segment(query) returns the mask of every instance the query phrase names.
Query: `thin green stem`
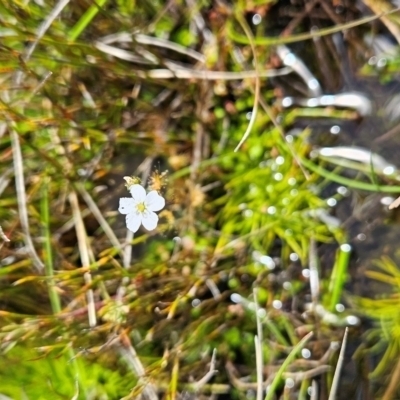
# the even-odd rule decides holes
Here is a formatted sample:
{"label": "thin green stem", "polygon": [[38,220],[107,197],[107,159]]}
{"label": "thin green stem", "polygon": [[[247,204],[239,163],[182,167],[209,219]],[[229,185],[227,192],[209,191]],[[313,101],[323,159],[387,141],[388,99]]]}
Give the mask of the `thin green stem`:
{"label": "thin green stem", "polygon": [[241,13],[236,13],[236,17],[244,32],[245,32],[250,44],[252,51],[254,60],[255,68],[257,74],[255,80],[254,100],[253,107],[250,120],[246,130],[238,145],[236,147],[234,151],[237,152],[248,137],[255,123],[258,111],[258,107],[260,95],[260,82],[259,69],[256,50],[253,39],[254,38],[252,32],[244,18]]}
{"label": "thin green stem", "polygon": [[337,304],[338,304],[342,295],[343,287],[346,281],[346,278],[351,251],[351,246],[347,244],[342,244],[339,249],[339,253],[333,270],[331,278],[328,292],[329,300],[329,304],[328,311],[334,312]]}
{"label": "thin green stem", "polygon": [[272,400],[277,389],[281,381],[284,372],[293,361],[301,349],[305,346],[306,342],[310,339],[314,332],[310,332],[294,347],[285,360],[282,364],[275,376],[268,390],[266,395],[265,400]]}
{"label": "thin green stem", "polygon": [[178,383],[179,369],[179,355],[177,354],[174,361],[172,372],[168,395],[167,396],[167,400],[176,400],[177,396]]}
{"label": "thin green stem", "polygon": [[[380,18],[383,16],[399,11],[398,7],[387,12],[367,17],[354,21],[332,27],[320,29],[314,32],[297,34],[284,37],[258,37],[253,40],[256,45],[267,46],[292,43],[318,38],[329,35],[362,25],[371,22]],[[228,36],[235,42],[243,44],[249,44],[249,40],[247,36],[239,34],[233,25],[231,21],[228,24]]]}
{"label": "thin green stem", "polygon": [[69,32],[68,39],[73,42],[81,35],[84,30],[91,22],[100,10],[105,4],[108,0],[99,0],[93,3],[81,17],[79,20]]}
{"label": "thin green stem", "polygon": [[357,181],[347,178],[343,177],[325,169],[322,167],[313,163],[313,162],[302,157],[301,162],[304,166],[312,171],[325,178],[351,188],[375,192],[400,193],[400,186],[378,185],[373,184],[364,182]]}
{"label": "thin green stem", "polygon": [[48,289],[50,301],[53,313],[56,314],[61,312],[61,303],[59,295],[56,289],[54,278],[53,258],[52,251],[51,241],[50,222],[49,203],[48,188],[48,182],[46,177],[42,185],[41,196],[41,217],[43,230],[44,242],[45,264],[45,273],[48,279],[47,280]]}

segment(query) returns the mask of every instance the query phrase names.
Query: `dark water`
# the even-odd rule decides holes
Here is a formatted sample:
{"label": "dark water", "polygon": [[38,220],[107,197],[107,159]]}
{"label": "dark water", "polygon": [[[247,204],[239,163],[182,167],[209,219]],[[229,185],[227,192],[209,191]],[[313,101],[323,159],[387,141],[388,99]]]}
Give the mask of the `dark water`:
{"label": "dark water", "polygon": [[[350,41],[341,34],[287,46],[307,65],[321,84],[324,93],[331,94],[353,91],[361,93],[372,101],[372,111],[370,115],[350,120],[326,118],[299,118],[295,123],[294,128],[304,129],[309,128],[312,132],[310,140],[314,146],[355,146],[367,149],[383,157],[387,162],[400,168],[400,79],[396,76],[386,76],[383,84],[384,68],[376,68],[376,73],[370,76],[362,76],[359,71],[370,60],[368,50],[362,35],[359,31]],[[388,194],[351,190],[332,210],[332,214],[340,220],[348,236],[348,243],[353,247],[349,269],[350,278],[346,286],[346,291],[351,295],[374,298],[389,295],[393,289],[387,285],[367,278],[365,272],[375,268],[375,261],[387,256],[400,266],[400,209],[389,211],[388,206]],[[351,329],[347,346],[338,398],[367,400],[376,398],[376,393],[384,391],[387,383],[370,380],[369,374],[377,366],[382,354],[355,359],[354,355],[363,343],[363,334],[375,324],[367,318],[361,316],[361,326]],[[297,77],[276,79],[273,83],[287,96],[306,96],[307,89]],[[335,257],[335,246],[321,245],[318,251],[322,267],[327,277]],[[286,13],[287,19],[285,27],[292,21],[293,15],[298,15],[293,2],[280,2],[280,7],[275,10],[278,14]],[[323,27],[324,23],[311,16],[298,24],[304,29],[311,29],[313,25]],[[379,24],[378,29],[383,39],[395,52],[393,37]],[[326,189],[326,197],[331,196],[339,185],[333,183]],[[386,55],[376,53],[376,61],[385,66]],[[321,379],[321,392],[329,393]],[[365,53],[360,58],[360,47],[365,48]],[[333,126],[338,127],[333,135],[331,131]],[[367,10],[363,7],[362,12],[367,14]],[[328,62],[322,62],[325,56]]]}

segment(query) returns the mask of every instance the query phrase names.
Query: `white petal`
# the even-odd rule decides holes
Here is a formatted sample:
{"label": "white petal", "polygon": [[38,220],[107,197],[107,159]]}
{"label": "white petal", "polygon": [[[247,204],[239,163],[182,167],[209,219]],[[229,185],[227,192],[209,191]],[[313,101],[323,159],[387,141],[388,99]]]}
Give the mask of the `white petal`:
{"label": "white petal", "polygon": [[159,219],[157,215],[153,212],[148,210],[143,214],[142,219],[142,223],[145,228],[150,231],[155,229],[157,227],[158,219]]}
{"label": "white petal", "polygon": [[134,233],[137,232],[142,222],[142,213],[132,212],[126,216],[126,224],[128,229]]}
{"label": "white petal", "polygon": [[158,191],[153,190],[147,194],[146,201],[147,208],[152,211],[160,211],[165,205],[165,199],[156,192]]}
{"label": "white petal", "polygon": [[143,186],[142,186],[138,184],[133,184],[129,189],[130,192],[136,204],[137,203],[141,203],[145,201],[146,197],[146,192]]}
{"label": "white petal", "polygon": [[135,202],[134,199],[130,198],[121,198],[119,202],[119,207],[118,211],[122,214],[127,214],[134,211]]}

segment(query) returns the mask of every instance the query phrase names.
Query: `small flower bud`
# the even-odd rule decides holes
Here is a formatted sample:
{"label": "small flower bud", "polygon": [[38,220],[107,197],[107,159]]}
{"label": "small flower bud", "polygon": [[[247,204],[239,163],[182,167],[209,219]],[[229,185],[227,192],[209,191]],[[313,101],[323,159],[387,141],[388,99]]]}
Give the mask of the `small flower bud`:
{"label": "small flower bud", "polygon": [[133,176],[126,176],[122,178],[126,181],[126,183],[125,185],[128,190],[130,189],[130,187],[136,184],[140,184],[141,183],[141,179],[139,177]]}

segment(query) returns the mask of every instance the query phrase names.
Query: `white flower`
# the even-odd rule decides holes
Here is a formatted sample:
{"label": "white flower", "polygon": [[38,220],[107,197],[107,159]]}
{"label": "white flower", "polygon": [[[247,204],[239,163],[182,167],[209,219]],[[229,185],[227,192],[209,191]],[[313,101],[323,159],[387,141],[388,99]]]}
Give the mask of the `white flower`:
{"label": "white flower", "polygon": [[128,188],[133,198],[120,198],[119,211],[122,214],[126,214],[126,224],[128,229],[133,232],[137,232],[141,224],[148,230],[152,230],[156,228],[158,221],[158,215],[153,211],[160,211],[165,205],[165,201],[163,197],[158,194],[156,190],[150,191],[147,195],[145,190],[140,184],[134,184]]}

